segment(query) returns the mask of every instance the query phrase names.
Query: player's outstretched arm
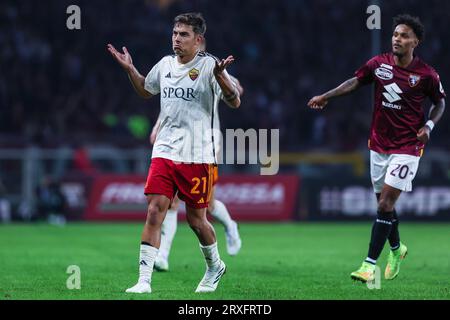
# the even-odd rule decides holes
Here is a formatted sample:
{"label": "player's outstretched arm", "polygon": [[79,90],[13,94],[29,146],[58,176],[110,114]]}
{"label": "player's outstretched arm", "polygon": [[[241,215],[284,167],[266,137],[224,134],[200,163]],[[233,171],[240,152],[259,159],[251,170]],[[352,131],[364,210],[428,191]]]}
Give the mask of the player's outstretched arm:
{"label": "player's outstretched arm", "polygon": [[229,56],[225,59],[223,59],[219,62],[216,62],[213,72],[216,79],[221,88],[225,101],[230,107],[234,108],[238,108],[241,102],[239,93],[236,87],[230,78],[225,71],[226,67],[230,65],[234,60],[233,56]]}
{"label": "player's outstretched arm", "polygon": [[240,97],[243,95],[244,91],[244,89],[239,80],[235,77],[230,74],[229,75],[229,76],[234,84],[238,92]]}
{"label": "player's outstretched arm", "polygon": [[323,109],[331,98],[332,98],[348,94],[360,87],[360,84],[356,76],[347,80],[337,87],[321,95],[313,97],[308,103],[308,106],[313,109]]}
{"label": "player's outstretched arm", "polygon": [[107,48],[113,57],[119,64],[127,73],[130,80],[134,88],[138,95],[144,98],[149,98],[153,96],[144,88],[145,81],[145,77],[140,74],[133,64],[131,56],[126,48],[127,47],[122,47],[123,53],[116,50],[113,45],[109,44],[108,43]]}
{"label": "player's outstretched arm", "polygon": [[444,112],[445,108],[445,99],[443,98],[436,104],[432,104],[429,114],[429,120],[425,125],[425,126],[420,129],[417,134],[417,139],[421,141],[422,143],[426,144],[430,138],[430,134],[432,130],[436,124],[441,118]]}

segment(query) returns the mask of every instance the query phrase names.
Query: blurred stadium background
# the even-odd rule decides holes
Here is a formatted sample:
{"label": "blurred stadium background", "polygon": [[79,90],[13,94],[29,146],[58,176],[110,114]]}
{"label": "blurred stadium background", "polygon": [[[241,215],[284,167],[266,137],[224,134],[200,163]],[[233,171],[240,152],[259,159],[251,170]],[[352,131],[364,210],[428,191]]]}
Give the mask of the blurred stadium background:
{"label": "blurred stadium background", "polygon": [[[227,204],[233,217],[242,222],[266,221],[276,226],[281,222],[297,222],[302,225],[310,221],[364,221],[360,250],[362,259],[369,238],[369,228],[376,206],[370,183],[367,143],[372,109],[371,89],[367,87],[350,96],[333,101],[324,112],[311,111],[306,105],[310,97],[333,87],[350,77],[357,68],[374,55],[390,50],[392,16],[404,12],[420,16],[427,29],[425,42],[415,52],[439,72],[446,92],[450,81],[449,38],[450,1],[377,1],[225,0],[220,2],[201,0],[183,1],[172,0],[88,1],[1,1],[0,8],[0,222],[48,222],[59,224],[86,221],[139,221],[133,241],[137,240],[145,214],[145,199],[141,192],[150,161],[151,149],[148,138],[159,112],[159,99],[141,100],[134,92],[126,76],[105,50],[109,41],[117,47],[127,46],[138,69],[145,75],[162,56],[172,53],[170,41],[173,17],[181,12],[201,11],[206,19],[208,51],[221,58],[232,53],[237,60],[228,71],[239,79],[245,91],[240,110],[232,110],[220,105],[221,128],[280,129],[280,175],[260,177],[258,165],[221,165],[219,182],[216,196]],[[447,227],[450,214],[450,114],[448,110],[433,132],[414,183],[414,192],[402,195],[397,207],[401,220],[438,222]],[[366,9],[371,3],[381,6],[382,30],[368,30]],[[73,3],[81,7],[81,30],[68,30],[66,8]],[[0,226],[5,241],[18,236],[21,230]],[[8,253],[4,249],[2,259],[5,264]],[[243,242],[251,243],[243,232]],[[325,227],[323,234],[334,233]],[[442,228],[442,235],[448,234],[448,229]],[[358,259],[349,264],[356,268]]]}

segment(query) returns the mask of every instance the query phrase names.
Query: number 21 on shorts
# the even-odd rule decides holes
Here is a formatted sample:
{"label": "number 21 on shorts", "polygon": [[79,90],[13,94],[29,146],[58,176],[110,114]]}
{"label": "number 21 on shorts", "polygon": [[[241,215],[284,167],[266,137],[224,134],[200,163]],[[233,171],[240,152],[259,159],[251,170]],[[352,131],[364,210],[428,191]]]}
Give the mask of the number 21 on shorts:
{"label": "number 21 on shorts", "polygon": [[205,194],[207,190],[207,177],[202,177],[201,179],[197,177],[192,178],[192,180],[194,184],[193,188],[191,190],[191,194],[200,194],[199,186],[202,190],[202,193]]}

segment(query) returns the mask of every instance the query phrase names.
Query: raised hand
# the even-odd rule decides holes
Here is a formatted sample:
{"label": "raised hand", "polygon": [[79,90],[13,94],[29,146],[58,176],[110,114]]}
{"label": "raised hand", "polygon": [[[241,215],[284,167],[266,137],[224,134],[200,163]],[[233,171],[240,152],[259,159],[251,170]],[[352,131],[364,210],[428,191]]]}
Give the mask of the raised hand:
{"label": "raised hand", "polygon": [[308,103],[308,106],[312,109],[323,109],[326,105],[328,103],[328,99],[327,99],[322,95],[318,96],[316,96],[311,99]]}
{"label": "raised hand", "polygon": [[213,71],[214,75],[217,75],[222,74],[222,73],[230,64],[234,62],[234,57],[230,55],[225,59],[223,59],[219,62],[216,61],[215,63],[215,67]]}
{"label": "raised hand", "polygon": [[107,48],[107,49],[118,63],[127,71],[131,69],[133,65],[132,59],[126,47],[122,47],[123,53],[120,52],[115,49],[113,45],[109,44],[108,43]]}

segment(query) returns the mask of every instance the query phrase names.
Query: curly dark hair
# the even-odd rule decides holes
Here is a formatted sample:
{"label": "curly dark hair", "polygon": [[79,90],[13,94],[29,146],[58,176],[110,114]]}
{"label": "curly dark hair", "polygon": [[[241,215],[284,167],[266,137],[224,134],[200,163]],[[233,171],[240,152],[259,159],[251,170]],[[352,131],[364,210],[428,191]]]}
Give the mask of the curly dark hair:
{"label": "curly dark hair", "polygon": [[178,15],[174,19],[174,24],[180,23],[192,26],[193,28],[194,33],[202,35],[204,35],[206,31],[206,22],[201,13],[186,13]]}
{"label": "curly dark hair", "polygon": [[424,26],[418,17],[414,17],[408,14],[400,14],[393,18],[393,31],[398,25],[402,24],[406,25],[411,28],[420,42],[424,41],[425,30]]}

